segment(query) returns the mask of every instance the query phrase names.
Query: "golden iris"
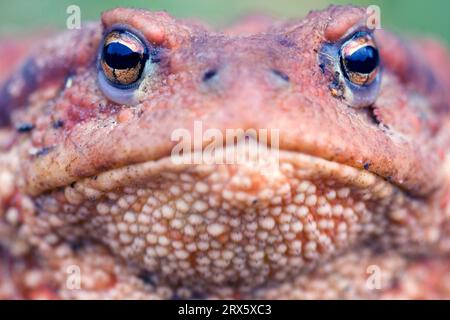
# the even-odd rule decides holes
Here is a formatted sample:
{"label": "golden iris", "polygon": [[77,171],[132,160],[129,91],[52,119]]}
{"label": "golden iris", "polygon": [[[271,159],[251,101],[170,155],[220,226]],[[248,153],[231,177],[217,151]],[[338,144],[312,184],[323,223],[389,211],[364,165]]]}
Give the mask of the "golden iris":
{"label": "golden iris", "polygon": [[145,67],[146,62],[148,59],[148,51],[146,45],[135,35],[127,31],[111,31],[105,38],[101,58],[101,67],[106,78],[113,84],[124,86],[132,85],[139,80]]}
{"label": "golden iris", "polygon": [[379,55],[378,50],[372,38],[369,34],[357,34],[342,45],[341,50],[340,64],[345,76],[353,83],[360,86],[370,85],[375,79],[379,71]]}

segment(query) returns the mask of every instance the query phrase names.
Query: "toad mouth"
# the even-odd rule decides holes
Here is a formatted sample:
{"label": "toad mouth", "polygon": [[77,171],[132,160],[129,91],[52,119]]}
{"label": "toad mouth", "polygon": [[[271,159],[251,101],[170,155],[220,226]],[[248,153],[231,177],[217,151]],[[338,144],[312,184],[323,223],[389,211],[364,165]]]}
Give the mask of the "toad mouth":
{"label": "toad mouth", "polygon": [[[264,176],[267,183],[281,179],[281,172],[293,163],[297,164],[305,178],[311,178],[315,175],[319,178],[327,177],[336,179],[345,184],[353,185],[358,188],[366,188],[376,183],[385,186],[392,185],[389,181],[367,170],[358,169],[348,165],[299,152],[273,149],[258,144],[255,140],[251,139],[250,143],[240,143],[222,148],[218,158],[208,158],[203,151],[197,151],[177,157],[173,155],[158,159],[130,165],[106,171],[95,176],[83,179],[76,183],[106,192],[132,185],[138,185],[143,182],[154,179],[158,175],[164,176],[170,173],[179,173],[197,171],[211,171],[207,168],[215,168],[219,166],[230,166],[235,171],[241,166],[246,170],[257,172]],[[232,162],[227,162],[228,154],[232,154]],[[196,163],[195,159],[202,159]]]}

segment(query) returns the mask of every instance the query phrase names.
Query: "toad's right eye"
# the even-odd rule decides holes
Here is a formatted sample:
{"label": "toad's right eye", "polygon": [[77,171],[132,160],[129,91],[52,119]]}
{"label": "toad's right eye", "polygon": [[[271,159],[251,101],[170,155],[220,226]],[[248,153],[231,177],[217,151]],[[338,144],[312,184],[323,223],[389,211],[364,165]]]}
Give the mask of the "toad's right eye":
{"label": "toad's right eye", "polygon": [[374,82],[380,69],[379,64],[379,55],[378,50],[371,36],[365,33],[358,33],[352,38],[344,43],[340,50],[341,54],[341,68],[348,80],[349,80],[356,85],[363,86],[368,86]]}
{"label": "toad's right eye", "polygon": [[149,58],[148,48],[145,43],[129,31],[111,31],[105,38],[101,54],[100,63],[102,71],[106,79],[114,86],[121,88],[126,88],[136,83],[140,80]]}
{"label": "toad's right eye", "polygon": [[328,75],[330,92],[335,97],[343,100],[349,106],[356,108],[362,108],[370,106],[375,102],[379,95],[382,72],[382,68],[381,57],[372,32],[369,30],[362,29],[351,34],[335,42],[326,42],[322,47],[319,54],[319,65],[323,73]]}

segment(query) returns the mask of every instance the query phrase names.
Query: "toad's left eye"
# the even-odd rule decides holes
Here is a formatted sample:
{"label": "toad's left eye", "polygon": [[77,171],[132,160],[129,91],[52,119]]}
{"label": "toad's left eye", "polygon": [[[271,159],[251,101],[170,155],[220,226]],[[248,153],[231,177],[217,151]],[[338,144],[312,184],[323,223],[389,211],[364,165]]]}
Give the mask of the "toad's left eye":
{"label": "toad's left eye", "polygon": [[149,55],[147,46],[136,36],[130,32],[126,31],[111,31],[105,38],[103,48],[101,52],[100,64],[104,75],[110,83],[119,87],[126,87],[134,84],[139,81],[145,68]]}
{"label": "toad's left eye", "polygon": [[367,34],[357,34],[342,45],[340,52],[340,60],[341,68],[346,78],[356,85],[363,86],[371,84],[375,79],[379,71],[379,55],[377,47],[371,37]]}

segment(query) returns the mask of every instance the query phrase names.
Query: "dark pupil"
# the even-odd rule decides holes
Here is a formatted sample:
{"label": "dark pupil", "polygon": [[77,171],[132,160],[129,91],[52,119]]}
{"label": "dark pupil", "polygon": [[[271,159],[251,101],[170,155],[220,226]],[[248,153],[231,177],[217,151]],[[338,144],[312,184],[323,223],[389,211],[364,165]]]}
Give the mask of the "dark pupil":
{"label": "dark pupil", "polygon": [[125,69],[134,68],[138,65],[141,60],[141,55],[138,53],[133,51],[128,47],[120,43],[113,42],[107,45],[103,50],[103,58],[106,63],[113,69]]}
{"label": "dark pupil", "polygon": [[366,46],[359,49],[351,55],[345,58],[345,64],[348,70],[352,72],[367,74],[371,73],[378,66],[379,62],[379,57],[378,50],[371,46]]}

